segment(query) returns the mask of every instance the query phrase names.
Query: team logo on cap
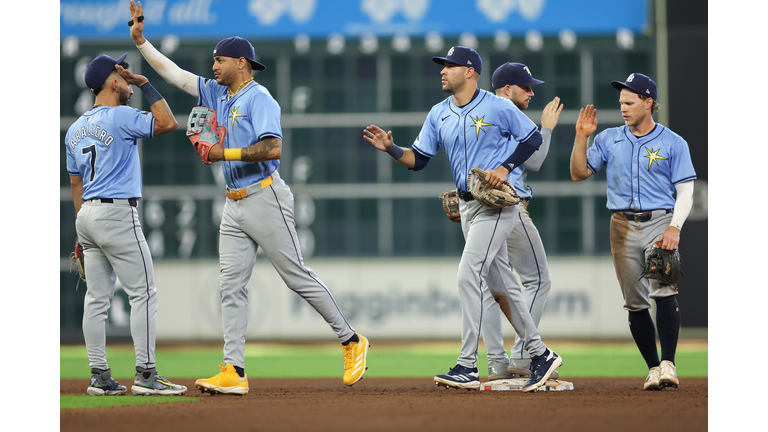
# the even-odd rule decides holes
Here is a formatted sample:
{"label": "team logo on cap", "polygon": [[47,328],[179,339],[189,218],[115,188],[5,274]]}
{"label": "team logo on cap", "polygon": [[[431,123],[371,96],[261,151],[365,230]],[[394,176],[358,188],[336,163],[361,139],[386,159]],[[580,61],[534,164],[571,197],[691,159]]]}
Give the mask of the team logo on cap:
{"label": "team logo on cap", "polygon": [[454,52],[454,47],[452,47],[449,51],[447,55],[447,56],[451,56]]}
{"label": "team logo on cap", "polygon": [[634,78],[634,73],[630,75],[626,80],[626,82],[632,82]]}

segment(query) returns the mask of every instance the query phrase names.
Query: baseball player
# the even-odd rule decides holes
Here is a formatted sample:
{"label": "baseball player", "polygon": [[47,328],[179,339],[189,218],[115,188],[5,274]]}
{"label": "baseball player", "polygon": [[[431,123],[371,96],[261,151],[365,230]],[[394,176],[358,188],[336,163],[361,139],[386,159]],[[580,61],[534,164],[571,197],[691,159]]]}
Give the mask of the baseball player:
{"label": "baseball player", "polygon": [[[523,295],[534,323],[538,328],[551,286],[546,255],[540,235],[527,210],[533,191],[526,182],[527,170],[538,171],[547,155],[550,144],[552,132],[556,125],[563,107],[559,98],[555,97],[542,111],[541,126],[542,143],[538,150],[521,165],[514,169],[521,172],[516,176],[514,187],[521,199],[518,216],[519,222],[511,232],[507,240],[507,252],[510,263],[520,276],[524,288]],[[524,346],[524,337],[516,336],[514,346],[511,351],[512,359],[507,356],[503,343],[501,313],[498,304],[492,296],[484,296],[484,307],[487,312],[483,314],[482,335],[487,349],[489,380],[512,378],[516,376],[526,377],[530,376],[530,356]],[[492,85],[497,96],[510,100],[522,111],[526,110],[534,93],[531,87],[545,82],[534,78],[525,64],[507,62],[496,69],[492,76]],[[554,371],[551,378],[555,379],[559,377],[558,371]]]}
{"label": "baseball player", "polygon": [[519,222],[518,206],[507,206],[495,209],[481,205],[469,194],[468,177],[473,166],[488,170],[485,180],[491,188],[507,180],[512,183],[520,172],[516,169],[541,145],[541,136],[535,124],[510,102],[491,93],[477,88],[477,81],[482,69],[481,57],[472,49],[454,45],[445,57],[432,57],[433,61],[442,65],[442,89],[452,95],[432,108],[411,149],[404,149],[394,144],[392,134],[372,124],[364,130],[365,138],[377,148],[390,154],[398,163],[414,170],[421,170],[442,147],[446,153],[457,189],[462,228],[466,241],[458,271],[458,292],[462,310],[462,349],[456,365],[446,374],[435,376],[435,381],[448,387],[477,389],[481,386],[476,365],[485,294],[484,283],[498,302],[519,335],[524,335],[526,348],[533,358],[531,377],[522,391],[533,391],[544,383],[562,363],[562,359],[542,342],[508,262],[506,238]]}
{"label": "baseball player", "polygon": [[[82,326],[92,375],[87,391],[88,395],[123,395],[128,389],[113,379],[106,358],[106,319],[114,294],[117,276],[128,296],[131,308],[131,335],[134,343],[136,359],[136,376],[131,390],[134,395],[183,395],[188,388],[169,382],[158,373],[155,362],[156,319],[158,304],[151,255],[139,221],[137,204],[141,197],[142,182],[137,140],[169,133],[178,126],[167,103],[144,76],[133,74],[127,70],[126,53],[116,60],[106,55],[97,56],[87,67],[84,78],[86,84],[95,95],[95,105],[76,120],[68,130],[64,142],[75,210],[77,235],[84,252],[87,285]],[[141,111],[127,106],[133,94],[132,85],[138,86],[150,104],[151,112]]]}
{"label": "baseball player", "polygon": [[131,0],[132,17],[131,36],[147,62],[168,82],[198,99],[198,104],[213,109],[226,131],[225,139],[211,148],[206,158],[211,162],[220,162],[227,185],[227,197],[221,221],[219,246],[221,307],[224,333],[224,361],[220,373],[208,379],[197,379],[195,386],[203,392],[245,395],[250,390],[245,372],[245,339],[248,315],[248,284],[260,246],[288,287],[305,299],[330,325],[342,344],[345,360],[344,383],[351,386],[361,379],[365,371],[369,342],[347,322],[329,290],[315,273],[304,264],[295,228],[294,201],[290,189],[280,177],[277,169],[280,163],[282,138],[279,106],[267,89],[252,80],[252,70],[265,70],[265,66],[255,61],[254,47],[241,37],[229,37],[219,42],[212,52],[214,80],[203,78],[181,69],[158,51],[143,36],[142,8]]}
{"label": "baseball player", "polygon": [[[678,387],[679,383],[674,362],[680,324],[677,284],[669,284],[641,277],[647,255],[656,242],[660,240],[662,249],[673,250],[678,247],[681,229],[691,209],[693,201],[693,181],[696,177],[687,142],[681,137],[663,125],[655,123],[652,116],[659,108],[655,81],[640,73],[633,73],[623,82],[614,80],[611,85],[620,91],[619,101],[625,125],[604,130],[596,136],[593,145],[587,150],[588,137],[597,129],[596,111],[592,104],[581,109],[576,126],[576,136],[570,162],[571,176],[574,181],[584,181],[605,166],[607,179],[607,208],[611,210],[610,235],[611,249],[616,273],[625,302],[631,333],[649,369],[649,374],[644,385],[644,390],[659,390],[669,386]],[[651,297],[657,305],[656,328],[650,314]],[[656,348],[656,329],[658,331],[661,348],[661,363]]]}

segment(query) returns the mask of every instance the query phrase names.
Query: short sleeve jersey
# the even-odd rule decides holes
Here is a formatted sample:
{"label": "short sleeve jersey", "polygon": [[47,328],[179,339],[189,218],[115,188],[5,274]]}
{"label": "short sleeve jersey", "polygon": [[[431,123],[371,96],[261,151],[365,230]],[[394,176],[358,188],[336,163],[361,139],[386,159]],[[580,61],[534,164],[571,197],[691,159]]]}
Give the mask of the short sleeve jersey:
{"label": "short sleeve jersey", "polygon": [[[510,101],[484,90],[480,90],[475,98],[463,107],[456,106],[452,95],[435,105],[429,113],[418,136],[413,144],[412,149],[429,158],[434,157],[439,149],[444,148],[456,186],[459,191],[468,191],[468,176],[471,169],[477,167],[485,170],[498,168],[512,153],[520,142],[527,140],[537,131],[537,126]],[[512,184],[523,171],[515,169],[506,178]]]}
{"label": "short sleeve jersey", "polygon": [[155,119],[151,113],[126,106],[107,107],[99,106],[88,110],[71,125],[65,137],[67,168],[69,174],[83,176],[83,201],[95,198],[111,198],[116,199],[141,198],[142,185],[141,170],[137,144],[137,139],[153,137]]}
{"label": "short sleeve jersey", "polygon": [[[282,139],[282,131],[280,122],[281,110],[278,104],[266,88],[254,81],[230,98],[227,94],[228,87],[220,85],[214,80],[198,77],[198,89],[199,97],[198,104],[215,110],[218,124],[226,127],[226,137],[223,145],[223,149],[245,148],[260,141],[266,137],[272,136]],[[280,160],[271,160],[262,162],[222,161],[221,166],[227,186],[231,189],[240,189],[261,181],[270,176],[279,166]]]}
{"label": "short sleeve jersey", "polygon": [[661,124],[656,124],[653,130],[642,138],[632,134],[628,125],[607,129],[596,136],[594,143],[587,152],[587,167],[595,173],[606,167],[607,185],[607,208],[613,210],[621,210],[644,211],[658,209],[674,209],[674,201],[675,185],[696,179],[696,175],[692,162],[688,145],[684,139]]}

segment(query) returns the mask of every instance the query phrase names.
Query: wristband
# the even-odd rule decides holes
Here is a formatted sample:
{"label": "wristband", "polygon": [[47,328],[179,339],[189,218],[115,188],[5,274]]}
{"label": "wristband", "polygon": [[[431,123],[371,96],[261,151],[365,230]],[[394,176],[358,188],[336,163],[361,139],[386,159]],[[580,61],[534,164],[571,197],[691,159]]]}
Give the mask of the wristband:
{"label": "wristband", "polygon": [[227,161],[241,161],[242,159],[242,150],[241,148],[238,148],[234,149],[224,149],[224,160]]}
{"label": "wristband", "polygon": [[159,101],[163,99],[163,98],[155,88],[148,82],[140,87],[144,95],[149,102],[150,106]]}
{"label": "wristband", "polygon": [[390,149],[386,151],[386,153],[393,157],[395,160],[399,160],[403,155],[404,154],[404,150],[400,147],[394,144],[393,144],[391,148]]}

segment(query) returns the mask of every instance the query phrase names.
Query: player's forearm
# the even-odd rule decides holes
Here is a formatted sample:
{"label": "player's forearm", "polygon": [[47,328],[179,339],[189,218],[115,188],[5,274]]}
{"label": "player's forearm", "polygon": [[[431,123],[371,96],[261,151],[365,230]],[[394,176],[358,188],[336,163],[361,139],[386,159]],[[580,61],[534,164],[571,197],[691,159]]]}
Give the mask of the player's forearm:
{"label": "player's forearm", "polygon": [[692,181],[687,182],[676,185],[676,198],[673,217],[670,226],[681,230],[682,226],[690,213],[693,203],[694,182]]}
{"label": "player's forearm", "polygon": [[218,145],[212,148],[207,158],[212,162],[219,161],[235,161],[258,162],[280,159],[282,150],[282,142],[280,138],[270,136],[248,147],[232,149],[223,149]]}
{"label": "player's forearm", "polygon": [[552,132],[552,129],[542,127],[541,129],[542,143],[537,151],[532,154],[524,163],[525,168],[533,172],[539,171],[547,155],[549,150]]}
{"label": "player's forearm", "polygon": [[154,127],[153,134],[156,136],[166,134],[175,130],[178,126],[177,122],[171,110],[166,101],[154,87],[148,81],[139,87],[142,92],[150,104],[150,109],[154,118]]}
{"label": "player's forearm", "polygon": [[403,153],[402,157],[396,160],[397,163],[411,169],[415,167],[415,157],[414,152],[410,149],[403,149]]}
{"label": "player's forearm", "polygon": [[587,165],[587,160],[586,153],[588,136],[581,135],[577,134],[575,140],[570,160],[570,171],[572,180],[576,182],[585,180],[593,174]]}
{"label": "player's forearm", "polygon": [[150,42],[141,36],[144,41],[139,43],[134,39],[140,52],[153,69],[164,79],[170,84],[193,96],[198,97],[197,84],[197,76],[180,68],[172,61],[159,52]]}

